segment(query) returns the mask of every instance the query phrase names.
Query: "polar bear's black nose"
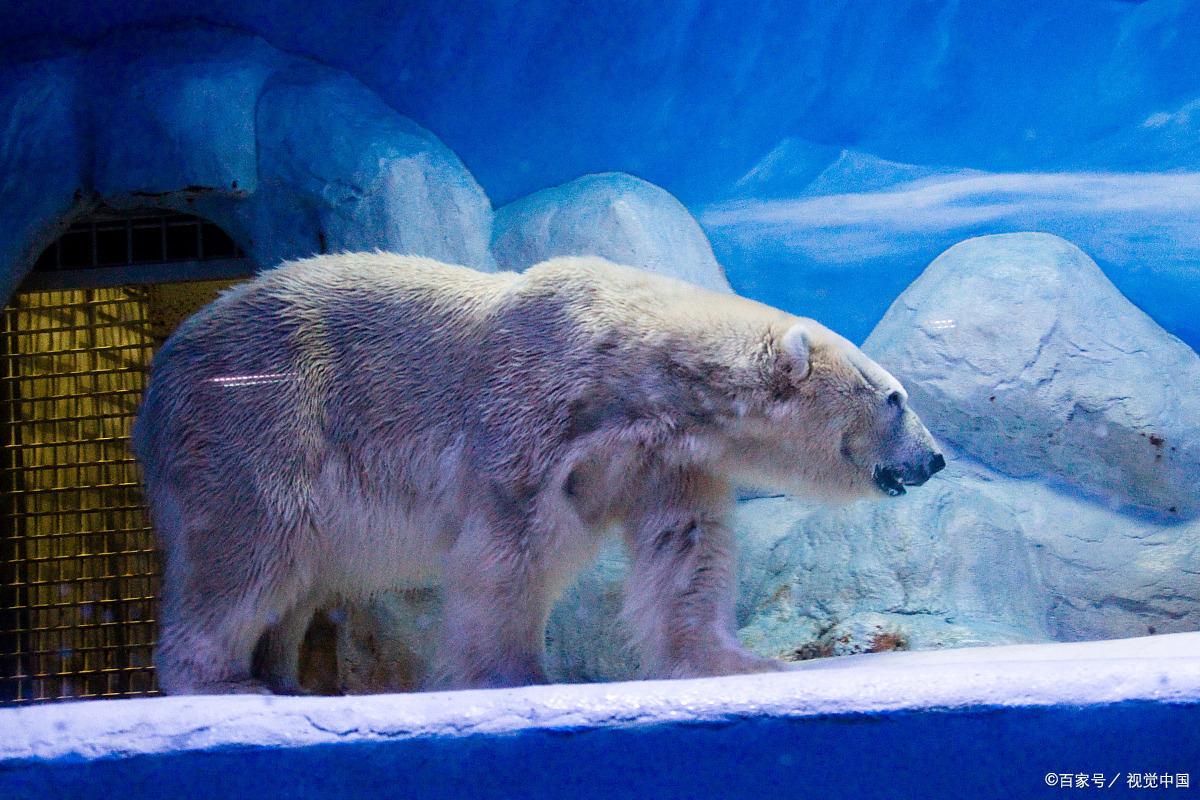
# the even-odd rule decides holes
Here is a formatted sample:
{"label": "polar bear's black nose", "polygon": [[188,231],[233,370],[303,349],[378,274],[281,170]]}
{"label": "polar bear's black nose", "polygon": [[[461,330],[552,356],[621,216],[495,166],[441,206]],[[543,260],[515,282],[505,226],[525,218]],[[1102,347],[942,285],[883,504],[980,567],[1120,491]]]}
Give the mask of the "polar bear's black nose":
{"label": "polar bear's black nose", "polygon": [[877,486],[885,493],[891,496],[898,496],[905,494],[905,486],[919,486],[925,483],[932,475],[946,467],[944,456],[940,453],[936,453],[925,465],[908,464],[900,468],[878,466],[874,469],[873,478]]}
{"label": "polar bear's black nose", "polygon": [[923,485],[932,475],[943,469],[946,465],[944,457],[941,453],[935,453],[925,465],[914,465],[902,471],[902,480],[906,485],[915,486]]}

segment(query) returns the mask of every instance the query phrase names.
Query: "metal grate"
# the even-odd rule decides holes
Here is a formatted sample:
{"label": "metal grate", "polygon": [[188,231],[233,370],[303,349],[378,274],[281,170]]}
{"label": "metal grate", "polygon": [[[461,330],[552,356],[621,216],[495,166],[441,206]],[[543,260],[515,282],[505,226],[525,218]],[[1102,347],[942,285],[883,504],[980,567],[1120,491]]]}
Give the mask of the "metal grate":
{"label": "metal grate", "polygon": [[123,287],[18,294],[4,313],[3,462],[0,466],[6,498],[0,630],[5,667],[0,676],[0,699],[18,703],[78,697],[113,697],[156,693],[152,661],[159,568],[152,535],[143,509],[136,465],[127,442],[146,380],[153,345],[148,287]]}
{"label": "metal grate", "polygon": [[193,215],[149,210],[122,213],[107,209],[96,209],[89,219],[73,224],[54,242],[44,250],[22,283],[22,290],[37,291],[205,279],[231,278],[253,274],[253,266],[237,243],[216,224]]}
{"label": "metal grate", "polygon": [[188,214],[151,212],[138,215],[94,219],[74,224],[55,242],[42,253],[33,268],[35,272],[55,271],[188,261],[243,258],[244,254],[228,234],[212,222]]}

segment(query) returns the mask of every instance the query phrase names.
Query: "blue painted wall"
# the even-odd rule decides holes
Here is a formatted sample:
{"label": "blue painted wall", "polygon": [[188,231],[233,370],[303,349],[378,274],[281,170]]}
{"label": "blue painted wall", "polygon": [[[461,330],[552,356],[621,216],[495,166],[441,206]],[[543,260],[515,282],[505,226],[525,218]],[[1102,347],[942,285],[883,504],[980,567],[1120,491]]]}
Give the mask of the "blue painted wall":
{"label": "blue painted wall", "polygon": [[585,173],[622,169],[663,186],[689,205],[709,202],[787,136],[863,150],[894,161],[1012,170],[1091,167],[1165,169],[1200,165],[1200,150],[1189,139],[1115,141],[1138,133],[1148,116],[1176,111],[1200,93],[1200,5],[1182,0],[1053,2],[1035,0],[779,2],[608,0],[443,0],[327,2],[309,0],[4,0],[4,41],[46,34],[90,40],[117,26],[198,17],[256,32],[278,47],[344,69],[378,92],[390,104],[437,134],[462,157],[497,205]]}

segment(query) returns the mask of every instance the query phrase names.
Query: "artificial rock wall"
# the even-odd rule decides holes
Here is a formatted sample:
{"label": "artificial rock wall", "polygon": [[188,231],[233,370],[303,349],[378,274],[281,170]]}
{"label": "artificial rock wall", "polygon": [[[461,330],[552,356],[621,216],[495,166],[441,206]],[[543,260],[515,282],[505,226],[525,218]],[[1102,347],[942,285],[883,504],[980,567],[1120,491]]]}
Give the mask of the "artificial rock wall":
{"label": "artificial rock wall", "polygon": [[101,204],[116,209],[163,208],[204,216],[224,228],[260,268],[310,254],[381,247],[491,270],[491,204],[463,165],[434,135],[401,116],[347,74],[278,51],[256,36],[230,29],[190,23],[180,26],[118,30],[86,48],[55,42],[34,43],[12,53],[0,73],[0,174],[0,292],[7,298],[40,253],[75,219]]}
{"label": "artificial rock wall", "polygon": [[[0,257],[0,294],[7,298],[42,250],[74,220],[100,204],[115,209],[162,208],[205,216],[225,229],[260,268],[316,253],[381,249],[494,271],[492,205],[460,159],[433,134],[396,112],[348,74],[277,50],[260,38],[239,30],[196,23],[161,27],[120,29],[85,47],[56,41],[30,41],[0,57]],[[628,175],[591,176],[514,204],[502,213],[497,250],[504,268],[521,269],[550,256],[595,254],[728,291],[727,281],[695,219],[666,192]]]}
{"label": "artificial rock wall", "polygon": [[[1200,536],[1194,487],[1198,368],[1195,354],[1131,307],[1082,252],[1054,237],[987,238],[953,248],[901,296],[865,348],[909,385],[915,405],[953,455],[949,469],[902,499],[830,509],[780,497],[741,502],[735,519],[744,545],[739,620],[743,641],[765,654],[794,658],[891,646],[916,648],[1111,637],[1195,629],[1200,623]],[[345,73],[280,52],[258,37],[234,29],[189,25],[119,30],[88,46],[50,41],[28,42],[0,59],[0,288],[7,297],[39,254],[70,222],[100,204],[119,209],[157,207],[195,213],[221,224],[260,267],[315,253],[379,248],[458,262],[483,270],[523,268],[548,256],[593,253],[728,292],[729,284],[696,220],[665,191],[620,173],[589,176],[528,196],[496,211],[458,157],[428,131],[406,119]],[[433,590],[392,595],[331,611],[330,636],[339,656],[311,677],[323,686],[357,692],[414,686],[433,647],[439,600]],[[623,554],[611,547],[560,603],[549,628],[550,671],[561,680],[610,679],[637,675],[619,623]]]}

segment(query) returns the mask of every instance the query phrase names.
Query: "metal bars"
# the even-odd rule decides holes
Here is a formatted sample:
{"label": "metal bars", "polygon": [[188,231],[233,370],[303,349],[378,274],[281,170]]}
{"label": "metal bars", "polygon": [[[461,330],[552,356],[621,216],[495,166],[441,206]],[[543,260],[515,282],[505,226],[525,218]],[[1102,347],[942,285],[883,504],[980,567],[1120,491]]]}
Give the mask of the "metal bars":
{"label": "metal bars", "polygon": [[187,214],[159,212],[123,217],[93,219],[74,224],[57,240],[43,252],[33,268],[33,272],[42,272],[189,261],[244,258],[244,254],[228,234],[212,222]]}
{"label": "metal bars", "polygon": [[137,469],[127,441],[146,380],[152,347],[147,288],[125,287],[18,294],[4,314],[4,366],[0,379],[0,401],[3,407],[3,461],[0,466],[5,496],[0,609],[1,701],[18,703],[78,697],[115,697],[156,693],[152,656],[160,568],[142,503]]}
{"label": "metal bars", "polygon": [[44,250],[22,283],[21,290],[26,292],[88,287],[97,288],[132,284],[236,278],[253,274],[254,266],[234,240],[215,223],[187,214],[147,210],[122,214],[110,209],[98,209],[90,218],[72,225],[54,242]]}

